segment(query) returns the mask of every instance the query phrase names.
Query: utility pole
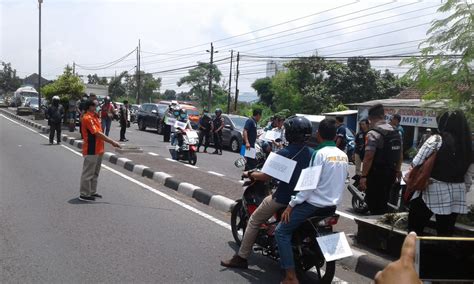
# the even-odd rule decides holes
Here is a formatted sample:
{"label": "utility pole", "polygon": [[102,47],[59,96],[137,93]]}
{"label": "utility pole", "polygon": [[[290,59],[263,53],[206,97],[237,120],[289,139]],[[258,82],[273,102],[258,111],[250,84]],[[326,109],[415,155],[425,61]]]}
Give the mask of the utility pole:
{"label": "utility pole", "polygon": [[214,50],[213,43],[211,42],[210,57],[209,75],[208,90],[208,111],[211,111],[212,91],[212,82],[213,78],[212,74],[213,68],[213,58]]}
{"label": "utility pole", "polygon": [[238,51],[237,56],[237,61],[236,74],[236,78],[235,95],[235,99],[234,112],[238,111],[237,110],[238,96],[239,92],[238,85],[238,80],[240,71],[239,70],[240,54]]}
{"label": "utility pole", "polygon": [[229,73],[229,84],[228,95],[227,110],[227,114],[231,113],[230,112],[231,96],[231,88],[232,76],[232,72],[233,54],[233,50],[231,50],[230,70]]}
{"label": "utility pole", "polygon": [[38,103],[40,110],[41,108],[41,63],[42,65],[41,60],[41,6],[43,2],[43,0],[38,0],[39,8],[39,38],[38,57],[38,99]]}
{"label": "utility pole", "polygon": [[137,49],[137,89],[136,100],[136,104],[140,104],[140,81],[141,83],[140,78],[140,38],[139,41]]}

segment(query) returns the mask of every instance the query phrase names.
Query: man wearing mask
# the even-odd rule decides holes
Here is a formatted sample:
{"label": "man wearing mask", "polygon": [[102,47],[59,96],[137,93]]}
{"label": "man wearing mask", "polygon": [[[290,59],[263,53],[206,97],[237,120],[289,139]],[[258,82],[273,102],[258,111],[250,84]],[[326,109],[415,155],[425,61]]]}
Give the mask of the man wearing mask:
{"label": "man wearing mask", "polygon": [[64,114],[64,110],[63,106],[59,104],[60,100],[59,96],[54,96],[52,99],[52,103],[50,107],[47,109],[46,116],[48,120],[48,124],[50,127],[49,143],[52,145],[54,141],[54,135],[56,131],[57,139],[57,144],[60,144],[61,138],[61,122],[63,118]]}
{"label": "man wearing mask", "polygon": [[372,215],[380,215],[386,213],[390,190],[394,183],[397,177],[401,179],[402,149],[402,144],[400,135],[398,131],[385,121],[384,112],[384,108],[380,103],[371,107],[368,112],[370,126],[371,130],[367,132],[367,135],[363,165],[359,188],[366,193],[365,200]]}
{"label": "man wearing mask", "polygon": [[102,105],[100,113],[101,121],[101,125],[104,132],[106,136],[109,136],[110,129],[112,120],[115,112],[115,109],[110,100],[110,97],[107,96],[104,100],[104,104]]}
{"label": "man wearing mask", "polygon": [[209,146],[210,134],[212,126],[212,122],[211,118],[208,113],[207,109],[204,109],[201,117],[199,121],[199,141],[197,149],[198,153],[203,142],[203,139],[205,139],[204,149],[203,153],[207,153],[207,149]]}
{"label": "man wearing mask", "polygon": [[[245,144],[246,149],[248,150],[251,148],[255,148],[255,144],[257,137],[257,127],[262,115],[262,110],[260,109],[254,109],[252,118],[248,119],[245,124],[243,132],[243,140]],[[246,166],[245,170],[251,170],[255,168],[257,163],[256,159],[246,157],[246,161],[247,159]]]}
{"label": "man wearing mask", "polygon": [[83,168],[81,177],[80,192],[79,200],[84,201],[95,201],[96,198],[103,198],[97,191],[98,178],[102,162],[102,157],[104,153],[104,141],[112,145],[113,147],[120,148],[120,145],[103,134],[101,130],[101,123],[96,111],[96,106],[98,106],[97,100],[94,101],[88,100],[85,105],[87,112],[83,115],[83,119],[81,129],[84,139],[82,147],[82,152],[84,157]]}
{"label": "man wearing mask", "polygon": [[213,125],[212,130],[213,128],[213,134],[215,150],[212,154],[217,154],[222,155],[222,130],[224,127],[224,120],[222,116],[222,110],[218,107],[215,111],[215,117],[213,121]]}
{"label": "man wearing mask", "polygon": [[120,124],[120,141],[122,142],[126,142],[129,140],[125,138],[126,129],[129,125],[129,119],[128,121],[129,112],[129,108],[128,101],[124,99],[122,107],[121,105],[120,108],[120,116],[119,120]]}

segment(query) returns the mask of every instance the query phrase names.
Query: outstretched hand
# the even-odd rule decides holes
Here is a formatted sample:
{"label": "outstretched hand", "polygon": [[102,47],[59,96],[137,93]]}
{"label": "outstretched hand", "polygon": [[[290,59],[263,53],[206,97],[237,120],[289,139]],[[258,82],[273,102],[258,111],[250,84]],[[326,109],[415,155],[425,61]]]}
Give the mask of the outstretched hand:
{"label": "outstretched hand", "polygon": [[396,284],[400,283],[413,284],[418,284],[422,283],[417,274],[414,266],[416,246],[416,233],[412,232],[407,235],[403,244],[400,258],[396,261],[389,264],[383,271],[379,271],[375,276],[375,284]]}

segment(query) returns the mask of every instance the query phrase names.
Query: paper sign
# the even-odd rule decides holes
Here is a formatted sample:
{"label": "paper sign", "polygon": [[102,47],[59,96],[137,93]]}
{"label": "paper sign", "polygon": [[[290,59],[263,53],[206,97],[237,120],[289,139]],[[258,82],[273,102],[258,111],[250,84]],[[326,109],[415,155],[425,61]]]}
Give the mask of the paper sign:
{"label": "paper sign", "polygon": [[187,125],[187,123],[179,121],[176,120],[174,126],[176,128],[178,128],[185,129]]}
{"label": "paper sign", "polygon": [[352,251],[344,233],[340,232],[341,233],[332,234],[316,238],[317,241],[325,258],[326,262],[332,261],[340,259],[347,257],[352,256]]}
{"label": "paper sign", "polygon": [[303,169],[301,173],[296,186],[294,190],[297,191],[313,190],[316,189],[319,182],[320,177],[322,169],[322,166],[316,166],[312,167],[309,167],[305,169]]}
{"label": "paper sign", "polygon": [[192,138],[197,139],[199,138],[198,133],[195,131],[187,131],[186,134],[188,137],[188,138]]}
{"label": "paper sign", "polygon": [[248,148],[250,149],[245,148],[245,151],[244,156],[252,159],[255,159],[256,155],[256,149],[254,148]]}
{"label": "paper sign", "polygon": [[276,131],[270,130],[272,131],[266,131],[264,137],[264,139],[270,141],[274,141],[280,138],[281,138],[281,133]]}
{"label": "paper sign", "polygon": [[272,152],[268,157],[261,171],[265,173],[272,177],[284,182],[288,183],[291,179],[293,173],[296,166],[296,161],[294,161]]}
{"label": "paper sign", "polygon": [[176,121],[176,119],[174,118],[167,118],[166,120],[166,124],[172,126],[174,126]]}

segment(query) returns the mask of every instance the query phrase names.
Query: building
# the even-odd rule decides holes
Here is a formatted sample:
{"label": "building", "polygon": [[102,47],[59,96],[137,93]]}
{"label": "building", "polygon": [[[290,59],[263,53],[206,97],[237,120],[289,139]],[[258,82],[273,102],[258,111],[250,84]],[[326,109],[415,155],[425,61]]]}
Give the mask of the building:
{"label": "building", "polygon": [[108,90],[108,86],[106,85],[87,84],[86,84],[85,85],[85,91],[83,91],[89,95],[94,94],[99,98],[104,98],[109,95]]}
{"label": "building", "polygon": [[412,147],[416,147],[421,136],[427,128],[437,129],[437,123],[436,118],[439,112],[445,108],[445,102],[441,101],[424,101],[420,99],[409,99],[399,98],[401,94],[391,99],[375,100],[359,103],[349,104],[349,105],[358,109],[358,120],[368,117],[368,109],[372,106],[380,103],[384,106],[385,112],[385,117],[388,121],[392,115],[397,114],[401,115],[401,125],[404,129],[404,148],[408,149]]}
{"label": "building", "polygon": [[[34,73],[28,76],[23,79],[23,86],[30,86],[39,91],[38,80],[39,75],[36,73]],[[44,86],[52,82],[42,77],[41,80],[41,86]]]}
{"label": "building", "polygon": [[282,71],[286,71],[288,69],[283,65],[288,61],[281,61],[269,60],[271,61],[267,61],[266,68],[266,77],[270,77],[268,78],[274,77],[277,73]]}

